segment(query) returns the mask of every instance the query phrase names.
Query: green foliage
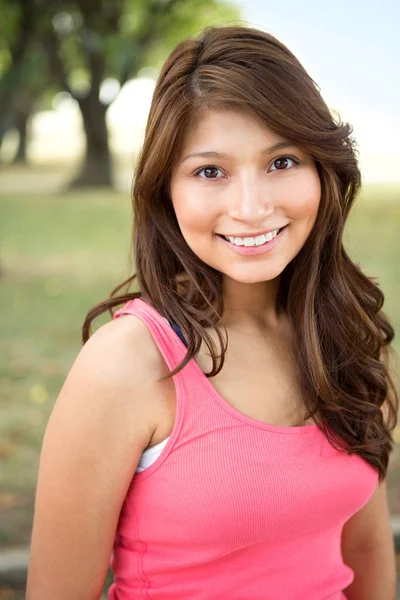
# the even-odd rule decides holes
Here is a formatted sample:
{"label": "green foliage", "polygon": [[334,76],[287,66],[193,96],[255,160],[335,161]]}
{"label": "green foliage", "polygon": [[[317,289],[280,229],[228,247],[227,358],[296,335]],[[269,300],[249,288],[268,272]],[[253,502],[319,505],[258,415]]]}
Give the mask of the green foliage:
{"label": "green foliage", "polygon": [[21,7],[19,2],[3,0],[0,0],[0,12],[1,16],[0,23],[0,48],[5,48],[14,43],[18,33],[18,29],[20,22]]}
{"label": "green foliage", "polygon": [[206,25],[230,21],[239,18],[239,8],[220,0],[126,0],[120,3],[113,2],[114,12],[111,19],[107,11],[109,3],[104,2],[89,16],[80,11],[80,1],[71,1],[63,3],[63,15],[71,15],[70,26],[59,27],[58,32],[61,53],[66,71],[72,78],[74,70],[78,69],[81,74],[85,73],[89,84],[92,77],[90,55],[101,55],[104,62],[103,69],[103,77],[115,77],[123,83],[127,78],[134,77],[142,67],[160,63],[173,46],[183,38],[202,29]]}
{"label": "green foliage", "polygon": [[162,36],[157,44],[150,48],[144,61],[144,66],[154,66],[160,68],[167,55],[175,46],[179,41],[187,37],[198,35],[204,27],[212,25],[219,25],[238,24],[240,20],[240,12],[239,7],[231,3],[213,1],[194,0],[191,2],[186,2],[175,6],[165,17]]}
{"label": "green foliage", "polygon": [[5,43],[0,41],[0,74],[5,72],[4,71],[7,69],[11,62],[11,55],[7,46]]}
{"label": "green foliage", "polygon": [[[56,85],[62,88],[70,87],[79,94],[93,84],[93,80],[98,74],[102,78],[113,77],[123,82],[128,78],[134,77],[142,67],[160,63],[173,46],[185,37],[199,31],[206,25],[230,21],[239,18],[239,8],[222,0],[103,0],[95,4],[88,3],[83,0],[65,0],[62,4],[48,0],[31,0],[36,7],[32,17],[34,33],[32,40],[28,41],[23,73],[20,79],[21,84],[40,90],[47,85]],[[22,25],[25,3],[15,0],[11,2],[1,0],[0,7],[2,18],[0,25],[0,78],[12,59],[10,48],[17,39]],[[75,88],[77,80],[80,84]]]}
{"label": "green foliage", "polygon": [[35,10],[32,2],[26,3],[22,0],[0,0],[0,7],[0,69],[0,130],[9,119],[15,110],[22,111],[28,110],[28,114],[35,103],[42,95],[47,88],[54,88],[49,76],[45,51],[39,34],[40,28],[34,19],[39,20],[41,13]]}
{"label": "green foliage", "polygon": [[[95,3],[84,0],[65,0],[56,2],[52,0],[0,0],[0,10],[3,20],[0,24],[0,142],[5,131],[14,124],[17,115],[27,118],[36,107],[49,105],[49,92],[66,91],[77,100],[83,117],[87,146],[86,164],[75,182],[79,185],[111,185],[111,177],[108,159],[109,152],[103,103],[106,107],[118,96],[118,85],[112,98],[100,99],[100,86],[106,78],[117,79],[121,86],[147,66],[159,66],[169,52],[181,39],[199,31],[206,25],[231,21],[239,17],[239,9],[225,0],[99,0]],[[97,162],[97,168],[89,168]],[[103,135],[96,135],[101,130]]]}

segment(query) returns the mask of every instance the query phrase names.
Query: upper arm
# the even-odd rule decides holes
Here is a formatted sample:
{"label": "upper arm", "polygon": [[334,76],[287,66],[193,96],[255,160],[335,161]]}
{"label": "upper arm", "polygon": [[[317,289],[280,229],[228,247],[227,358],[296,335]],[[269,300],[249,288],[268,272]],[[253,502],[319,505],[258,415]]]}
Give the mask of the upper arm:
{"label": "upper arm", "polygon": [[104,325],[85,345],[71,369],[55,405],[44,436],[37,488],[27,592],[29,600],[93,600],[99,597],[107,570],[121,507],[142,452],[150,440],[154,427],[154,415],[151,410],[151,402],[153,382],[149,375],[144,324],[137,319],[123,319]]}
{"label": "upper arm", "polygon": [[[367,503],[345,523],[342,533],[342,551],[344,556],[349,553],[356,552],[370,548],[393,544],[393,537],[388,506],[387,491],[387,479],[385,478],[381,483],[379,481],[373,494]],[[385,422],[388,422],[389,412],[387,402],[380,407]]]}
{"label": "upper arm", "polygon": [[353,552],[358,552],[367,550],[386,545],[393,545],[393,540],[387,498],[387,485],[386,479],[378,483],[375,490],[368,502],[345,523],[342,533],[342,550],[344,558]]}

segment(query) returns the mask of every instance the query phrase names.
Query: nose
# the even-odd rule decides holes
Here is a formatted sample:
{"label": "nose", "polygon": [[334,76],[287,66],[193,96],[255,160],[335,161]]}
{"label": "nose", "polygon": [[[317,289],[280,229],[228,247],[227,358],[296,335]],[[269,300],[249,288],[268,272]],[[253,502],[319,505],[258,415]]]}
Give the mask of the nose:
{"label": "nose", "polygon": [[252,226],[256,226],[270,216],[276,210],[271,198],[268,195],[268,191],[255,178],[241,178],[237,183],[235,190],[231,189],[231,201],[228,214],[232,219],[239,220],[247,223]]}

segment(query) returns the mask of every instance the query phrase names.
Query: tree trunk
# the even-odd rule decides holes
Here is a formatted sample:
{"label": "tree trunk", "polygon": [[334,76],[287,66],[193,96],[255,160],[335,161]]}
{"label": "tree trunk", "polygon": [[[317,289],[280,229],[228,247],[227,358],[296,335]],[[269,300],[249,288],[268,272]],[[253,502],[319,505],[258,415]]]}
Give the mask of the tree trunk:
{"label": "tree trunk", "polygon": [[27,162],[26,155],[27,140],[28,126],[29,114],[21,113],[16,114],[15,121],[15,126],[18,132],[19,136],[18,148],[15,157],[14,155],[13,163],[24,164]]}
{"label": "tree trunk", "polygon": [[2,162],[1,155],[1,151],[4,137],[6,132],[6,129],[2,127],[1,122],[0,120],[0,165]]}
{"label": "tree trunk", "polygon": [[83,165],[79,174],[71,183],[71,187],[94,187],[101,186],[112,187],[111,159],[106,121],[106,111],[108,107],[102,104],[99,99],[97,94],[89,94],[87,97],[78,99],[78,101],[82,116],[86,138],[86,153]]}

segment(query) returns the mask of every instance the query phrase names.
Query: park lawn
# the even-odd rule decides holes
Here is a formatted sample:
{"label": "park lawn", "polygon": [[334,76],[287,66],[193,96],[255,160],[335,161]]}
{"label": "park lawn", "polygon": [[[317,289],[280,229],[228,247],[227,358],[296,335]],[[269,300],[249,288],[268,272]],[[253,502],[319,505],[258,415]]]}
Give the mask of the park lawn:
{"label": "park lawn", "polygon": [[[25,544],[29,541],[40,446],[47,419],[65,377],[81,345],[80,329],[88,308],[107,296],[111,289],[129,275],[132,269],[129,257],[130,251],[131,209],[129,195],[109,192],[83,192],[66,195],[50,196],[0,196],[0,356],[0,546]],[[346,231],[346,244],[351,256],[362,265],[367,274],[377,278],[386,295],[386,310],[396,328],[400,329],[400,282],[396,272],[400,259],[400,245],[398,241],[398,224],[400,220],[400,185],[375,185],[366,187]]]}

